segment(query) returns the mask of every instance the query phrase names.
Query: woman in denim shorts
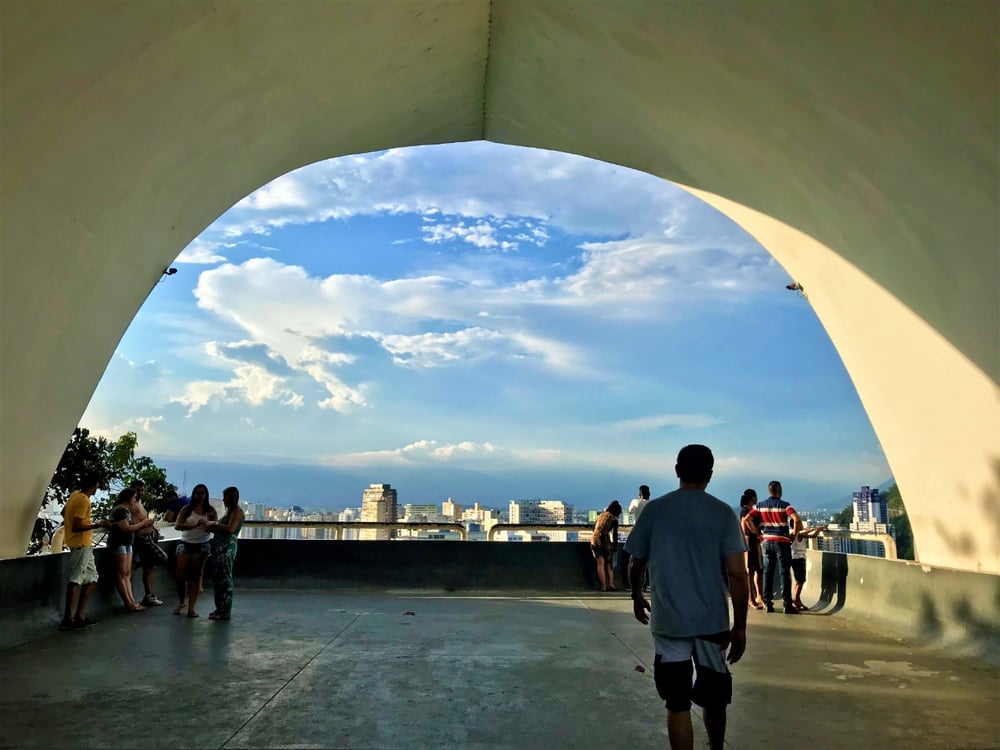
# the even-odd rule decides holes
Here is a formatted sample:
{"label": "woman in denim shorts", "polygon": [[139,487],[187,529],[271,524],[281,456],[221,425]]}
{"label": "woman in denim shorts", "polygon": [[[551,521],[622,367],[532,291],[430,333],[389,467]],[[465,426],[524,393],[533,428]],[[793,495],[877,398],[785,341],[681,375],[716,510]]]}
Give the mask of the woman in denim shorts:
{"label": "woman in denim shorts", "polygon": [[134,523],[130,510],[130,504],[135,492],[132,488],[127,488],[120,493],[108,519],[110,523],[106,546],[114,567],[116,588],[123,602],[123,610],[127,612],[143,612],[146,608],[136,602],[133,595],[131,582],[132,546],[135,532],[152,524],[152,520],[148,519]]}
{"label": "woman in denim shorts", "polygon": [[200,591],[200,583],[203,569],[210,552],[210,544],[211,536],[208,530],[208,525],[218,520],[217,514],[209,501],[209,493],[206,485],[198,484],[193,489],[190,503],[182,508],[175,524],[175,529],[181,531],[181,542],[177,547],[177,565],[176,574],[177,588],[180,601],[173,613],[179,616],[187,607],[187,617],[192,618],[200,617],[195,607]]}

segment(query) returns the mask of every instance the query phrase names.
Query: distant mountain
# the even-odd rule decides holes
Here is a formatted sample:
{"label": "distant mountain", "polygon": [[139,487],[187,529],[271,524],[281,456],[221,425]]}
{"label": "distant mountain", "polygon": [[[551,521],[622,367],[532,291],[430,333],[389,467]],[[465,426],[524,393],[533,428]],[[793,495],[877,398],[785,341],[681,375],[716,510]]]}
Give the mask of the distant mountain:
{"label": "distant mountain", "polygon": [[[195,483],[206,483],[213,497],[220,498],[224,486],[238,485],[244,502],[260,502],[284,508],[298,505],[308,509],[337,509],[360,506],[363,491],[370,483],[389,483],[399,492],[399,504],[441,503],[449,497],[466,506],[478,501],[486,507],[506,508],[511,499],[563,499],[579,510],[602,509],[615,499],[625,502],[636,496],[638,484],[649,484],[654,498],[678,487],[670,465],[660,476],[643,476],[588,466],[566,467],[526,467],[503,471],[481,471],[443,466],[426,467],[391,465],[353,469],[314,465],[217,462],[153,456],[157,464],[167,470],[169,480],[188,493]],[[851,503],[850,492],[843,496],[844,485],[798,479],[785,481],[785,498],[801,509],[822,507],[838,510]],[[708,491],[736,507],[744,488],[755,488],[760,496],[766,496],[767,478],[721,473],[714,477]],[[877,486],[884,490],[892,485],[891,478]]]}

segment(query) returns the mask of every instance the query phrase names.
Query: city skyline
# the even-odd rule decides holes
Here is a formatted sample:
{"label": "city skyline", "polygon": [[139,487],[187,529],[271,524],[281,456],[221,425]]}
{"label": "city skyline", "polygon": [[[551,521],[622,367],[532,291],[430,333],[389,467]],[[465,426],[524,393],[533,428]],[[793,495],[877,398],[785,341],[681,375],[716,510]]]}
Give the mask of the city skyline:
{"label": "city skyline", "polygon": [[792,499],[823,504],[862,484],[878,484],[891,473],[847,373],[805,298],[784,288],[793,280],[752,238],[723,216],[674,185],[638,172],[565,154],[479,143],[401,149],[319,162],[279,178],[238,202],[180,253],[175,273],[156,285],[120,344],[80,424],[109,437],[135,430],[143,452],[167,468],[170,480],[244,485],[243,491],[295,503],[322,495],[345,496],[377,479],[405,488],[415,503],[450,495],[497,504],[511,497],[569,495],[575,503],[603,505],[646,482],[662,493],[674,487],[672,460],[680,446],[697,441],[712,446],[718,462],[712,489],[726,500],[780,477]]}

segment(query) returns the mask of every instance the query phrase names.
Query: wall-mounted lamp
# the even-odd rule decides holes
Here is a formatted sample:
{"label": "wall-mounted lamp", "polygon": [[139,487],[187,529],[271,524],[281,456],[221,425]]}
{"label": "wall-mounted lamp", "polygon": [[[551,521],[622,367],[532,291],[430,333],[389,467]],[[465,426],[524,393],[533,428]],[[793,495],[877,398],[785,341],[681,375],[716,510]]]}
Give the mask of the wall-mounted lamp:
{"label": "wall-mounted lamp", "polygon": [[174,267],[167,267],[162,273],[162,275],[171,276],[177,273],[177,269]]}

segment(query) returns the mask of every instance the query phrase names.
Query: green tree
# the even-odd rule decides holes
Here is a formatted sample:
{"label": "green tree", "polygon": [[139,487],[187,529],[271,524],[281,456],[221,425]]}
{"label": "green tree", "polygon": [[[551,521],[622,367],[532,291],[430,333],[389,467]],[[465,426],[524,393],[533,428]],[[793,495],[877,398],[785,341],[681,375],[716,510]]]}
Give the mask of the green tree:
{"label": "green tree", "polygon": [[897,557],[901,559],[915,560],[915,549],[911,524],[905,509],[898,485],[894,483],[886,493],[888,509],[889,520],[894,526],[897,549]]}
{"label": "green tree", "polygon": [[109,491],[110,497],[95,501],[92,506],[92,515],[96,520],[106,517],[113,505],[113,498],[135,479],[141,479],[146,485],[144,503],[150,510],[163,511],[163,495],[169,490],[176,490],[176,486],[166,480],[166,471],[159,467],[147,456],[136,456],[135,452],[138,447],[138,439],[134,432],[126,433],[113,442],[101,437],[93,437],[86,428],[77,428],[61,458],[43,498],[43,506],[53,503],[63,504],[72,492],[81,488],[83,475],[95,472],[99,478],[99,489]]}
{"label": "green tree", "polygon": [[81,489],[84,475],[94,473],[98,476],[100,489],[106,489],[109,481],[106,458],[110,443],[104,437],[91,437],[88,429],[76,428],[57,466],[43,497],[42,506],[44,507],[51,503],[63,505],[73,491]]}
{"label": "green tree", "polygon": [[843,526],[849,526],[854,520],[854,512],[853,503],[846,507],[840,512],[835,514],[832,518],[832,522]]}

